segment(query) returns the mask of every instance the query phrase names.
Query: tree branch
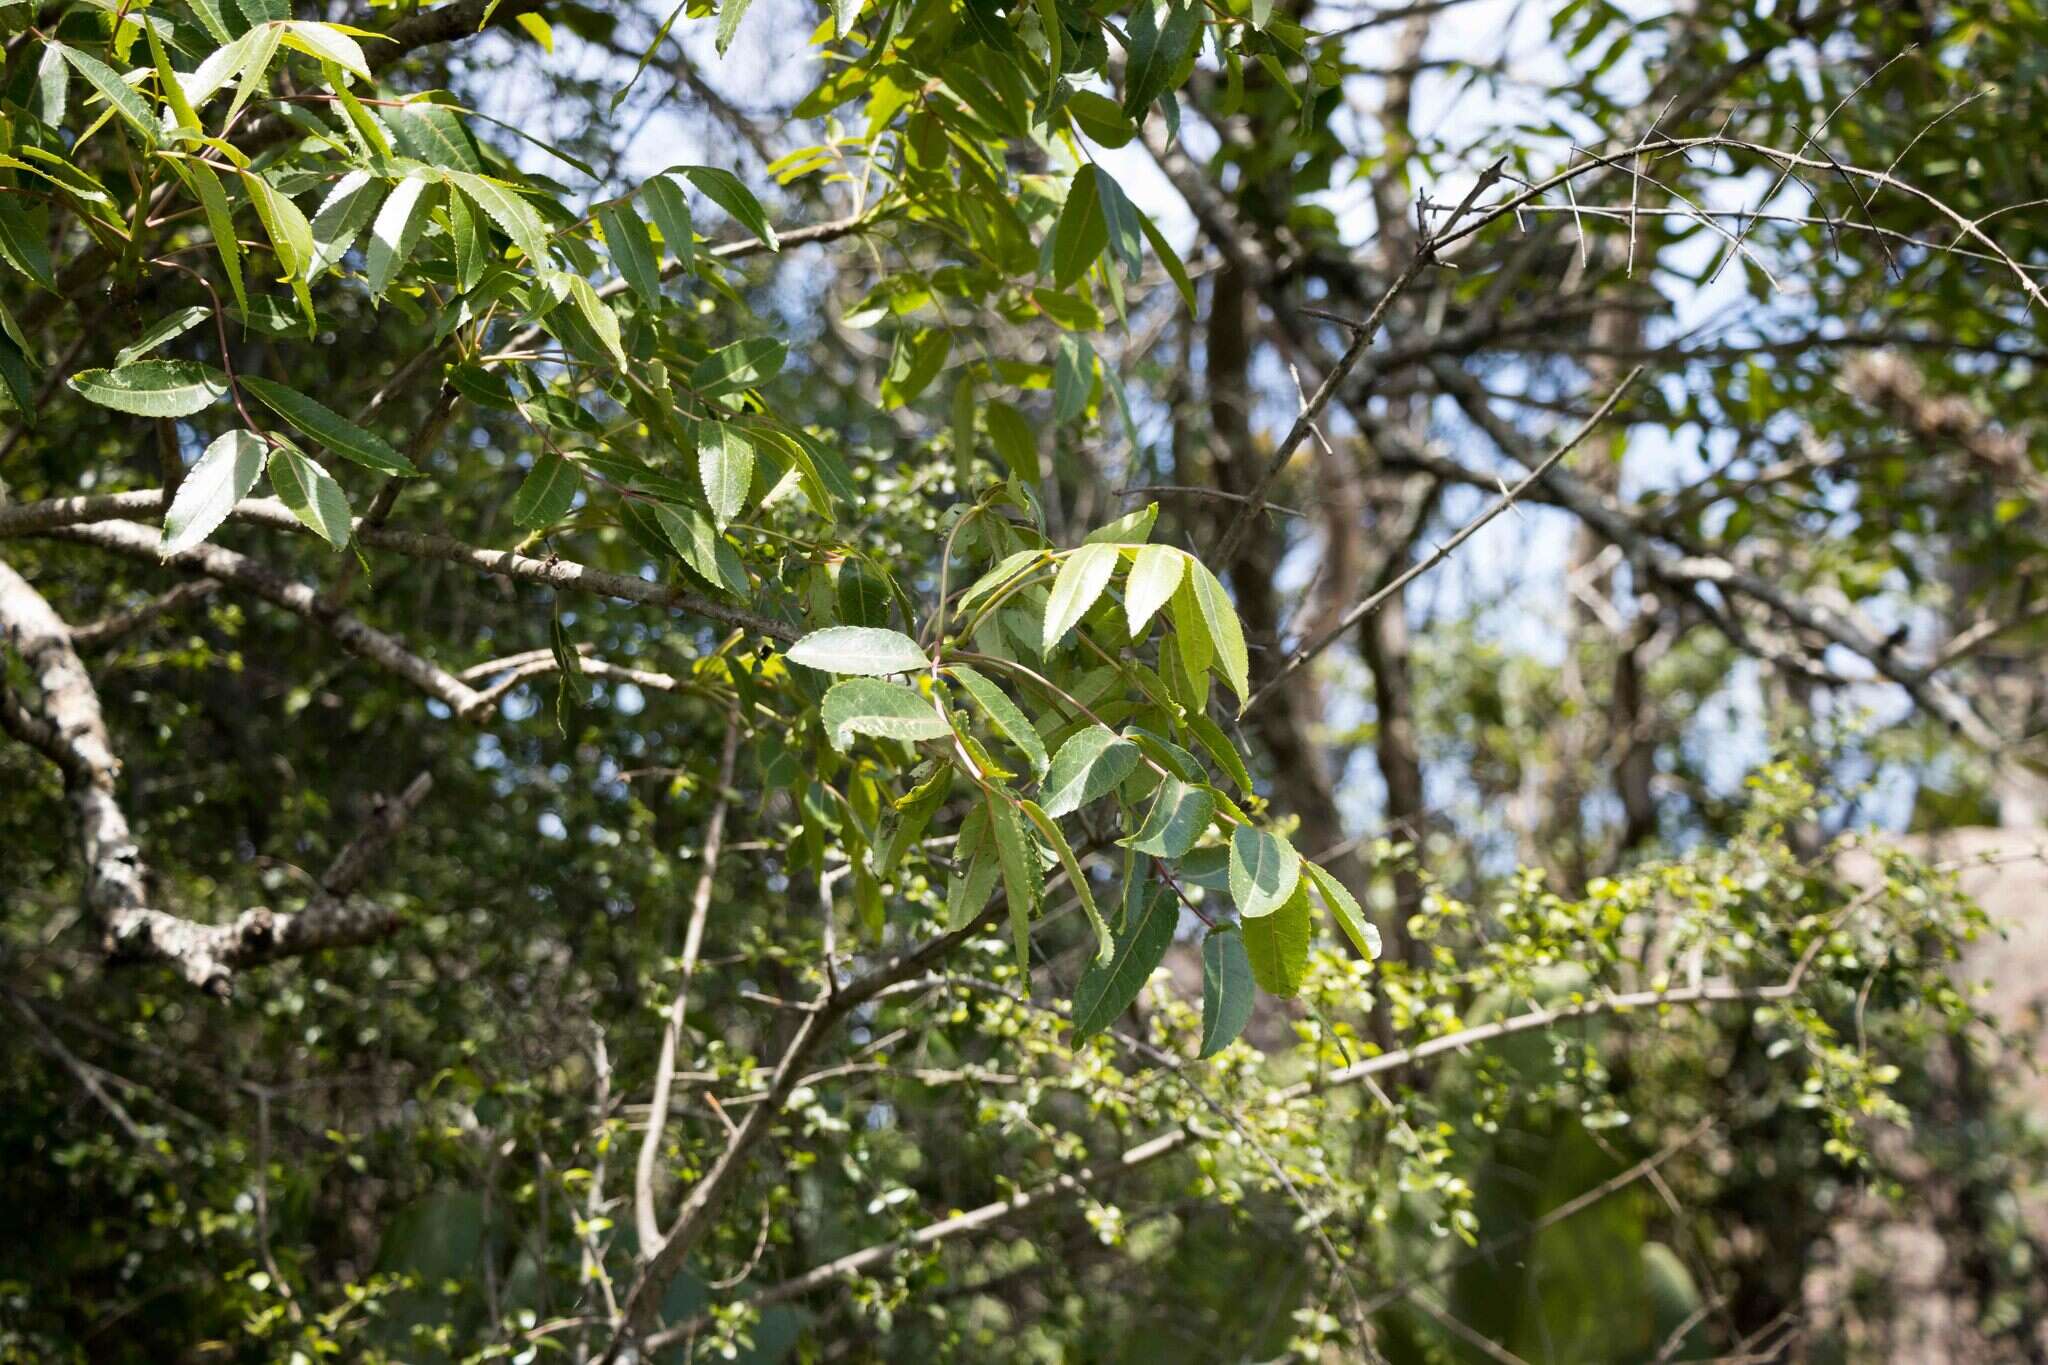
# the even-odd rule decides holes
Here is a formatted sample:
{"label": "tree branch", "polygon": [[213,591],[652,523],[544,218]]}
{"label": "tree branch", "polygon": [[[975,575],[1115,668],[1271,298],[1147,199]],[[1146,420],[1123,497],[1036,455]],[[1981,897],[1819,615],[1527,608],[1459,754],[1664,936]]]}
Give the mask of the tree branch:
{"label": "tree branch", "polygon": [[623,1307],[623,1320],[603,1358],[603,1365],[615,1365],[627,1344],[652,1330],[667,1288],[704,1237],[757,1146],[770,1132],[812,1052],[848,1014],[892,987],[919,974],[995,922],[1002,903],[998,897],[969,924],[934,937],[903,952],[868,975],[828,993],[824,999],[805,1009],[763,1092],[709,1170],[690,1191],[667,1238],[649,1256]]}
{"label": "tree branch", "polygon": [[325,629],[348,651],[390,670],[463,717],[479,710],[480,695],[451,674],[405,647],[395,638],[334,607],[309,585],[286,577],[245,556],[217,545],[201,544],[166,557],[159,555],[159,532],[142,524],[115,520],[51,531],[51,535],[186,569],[248,591]]}
{"label": "tree branch", "polygon": [[111,614],[96,621],[72,629],[71,636],[74,647],[82,652],[107,649],[162,617],[193,603],[205,601],[216,593],[221,586],[217,580],[202,578],[177,586],[149,601],[131,609]]}
{"label": "tree branch", "polygon": [[1520,495],[1587,438],[1613,408],[1640,373],[1641,366],[1631,371],[1577,430],[1531,470],[1514,488],[1503,488],[1500,497],[1443,544],[1367,598],[1350,609],[1315,640],[1301,647],[1245,702],[1246,711],[1301,666],[1324,650],[1413,580],[1438,565],[1470,537],[1513,504]]}
{"label": "tree branch", "polygon": [[[683,589],[554,557],[539,559],[506,550],[483,549],[446,536],[373,525],[367,517],[355,521],[355,539],[362,545],[420,559],[439,560],[564,591],[587,593],[683,611],[786,643],[797,639],[797,632],[787,624]],[[71,533],[66,529],[161,512],[165,496],[160,488],[125,493],[62,498],[0,507],[0,538],[28,535],[57,534],[98,544],[91,536]],[[296,533],[311,534],[281,502],[268,498],[243,499],[230,514],[234,519]],[[133,535],[124,533],[105,546],[133,553]],[[147,552],[154,558],[156,541],[152,533]]]}
{"label": "tree branch", "polygon": [[640,1247],[655,1248],[662,1238],[654,1203],[654,1179],[661,1139],[666,1127],[670,1091],[690,988],[700,952],[718,867],[742,727],[738,714],[729,715],[718,769],[717,794],[709,816],[701,850],[701,870],[692,894],[692,911],[683,948],[679,979],[667,1015],[647,1124],[637,1156],[634,1191],[634,1217]]}
{"label": "tree branch", "polygon": [[[1010,1222],[1035,1209],[1080,1196],[1152,1164],[1194,1143],[1200,1137],[1190,1126],[1181,1125],[1163,1131],[1111,1161],[1056,1176],[1042,1184],[841,1257],[736,1301],[757,1309],[806,1295],[885,1263],[904,1252],[923,1249]],[[1265,1102],[1277,1106],[1359,1082],[1428,1059],[1536,1029],[1546,1029],[1569,1020],[1642,1009],[1788,999],[1797,991],[1804,975],[1804,963],[1782,983],[1757,988],[1718,982],[1664,992],[1642,991],[1542,1009],[1450,1033],[1273,1091]],[[705,1325],[709,1316],[699,1316],[646,1337],[645,1347],[650,1353],[674,1344]]]}
{"label": "tree branch", "polygon": [[114,754],[97,693],[73,646],[68,627],[35,588],[4,562],[0,562],[0,632],[21,654],[36,678],[40,695],[33,707],[0,688],[0,727],[41,752],[63,771],[68,796],[79,823],[87,906],[101,922],[106,953],[112,961],[162,961],[174,966],[188,982],[213,995],[226,996],[236,970],[331,947],[351,946],[386,936],[397,924],[395,915],[382,907],[351,905],[342,900],[361,878],[370,856],[392,838],[431,785],[425,774],[335,862],[315,900],[298,914],[279,916],[266,907],[251,907],[227,925],[204,925],[149,907],[144,862],[117,796],[120,763]]}

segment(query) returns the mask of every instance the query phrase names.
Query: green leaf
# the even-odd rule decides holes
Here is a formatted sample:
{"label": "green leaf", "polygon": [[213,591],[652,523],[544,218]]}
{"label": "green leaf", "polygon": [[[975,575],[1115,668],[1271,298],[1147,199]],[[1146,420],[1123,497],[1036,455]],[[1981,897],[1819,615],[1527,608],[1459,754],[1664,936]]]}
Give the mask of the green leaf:
{"label": "green leaf", "polygon": [[618,271],[635,293],[652,306],[659,307],[662,302],[659,271],[651,236],[646,225],[628,202],[620,201],[601,208],[597,215],[606,246]]}
{"label": "green leaf", "polygon": [[366,81],[372,78],[361,46],[346,32],[337,26],[309,21],[295,21],[283,24],[282,39],[284,45],[338,67]]}
{"label": "green leaf", "polygon": [[68,103],[69,63],[65,60],[61,44],[52,43],[46,46],[37,66],[37,78],[39,105],[38,112],[43,121],[53,128],[62,127]]}
{"label": "green leaf", "polygon": [[617,366],[623,370],[629,363],[623,348],[621,330],[617,316],[589,282],[580,275],[571,275],[568,280],[569,292],[581,316]]}
{"label": "green leaf", "polygon": [[460,195],[450,195],[447,201],[446,209],[449,232],[456,266],[458,292],[468,294],[480,284],[496,254],[475,210]]}
{"label": "green leaf", "polygon": [[54,291],[57,286],[48,245],[49,214],[46,204],[23,195],[0,193],[0,259],[44,288]]}
{"label": "green leaf", "polygon": [[1249,798],[1253,791],[1252,781],[1242,757],[1218,724],[1207,716],[1199,713],[1191,713],[1186,720],[1189,732],[1199,746],[1236,784],[1242,795]]}
{"label": "green leaf", "polygon": [[201,412],[229,391],[226,377],[220,371],[195,362],[170,360],[147,360],[119,368],[86,370],[70,377],[68,386],[87,399],[102,406],[143,417],[182,417]]}
{"label": "green leaf", "polygon": [[242,71],[251,52],[262,35],[254,32],[247,32],[228,40],[205,57],[193,73],[178,76],[185,100],[196,110],[202,107]]}
{"label": "green leaf", "polygon": [[366,271],[370,290],[374,297],[382,297],[411,255],[429,220],[427,192],[432,186],[423,176],[413,175],[400,180],[392,189],[374,218],[366,257]]}
{"label": "green leaf", "polygon": [[1204,939],[1202,949],[1203,983],[1203,1012],[1199,1058],[1210,1058],[1237,1039],[1250,1019],[1254,994],[1254,980],[1243,933],[1229,926],[1213,930]]}
{"label": "green leaf", "polygon": [[218,177],[210,167],[195,158],[170,161],[174,172],[201,203],[214,243],[238,306],[245,315],[249,310],[242,269],[239,241],[233,226],[232,211]]}
{"label": "green leaf", "polygon": [[533,266],[539,269],[548,263],[548,231],[536,211],[513,188],[474,173],[449,170],[443,172],[447,179],[484,212],[519,248]]}
{"label": "green leaf", "polygon": [[265,23],[252,29],[244,36],[248,43],[233,73],[236,89],[223,120],[223,127],[233,126],[246,103],[260,93],[267,93],[267,76],[269,68],[282,44],[282,29]]}
{"label": "green leaf", "polygon": [[1048,815],[1061,818],[1108,794],[1136,769],[1142,759],[1138,747],[1100,724],[1091,724],[1066,741],[1052,760],[1041,787],[1042,805]]}
{"label": "green leaf", "polygon": [[1177,548],[1160,545],[1147,545],[1138,550],[1125,586],[1125,608],[1133,641],[1141,639],[1152,616],[1173,597],[1183,578],[1187,556]]}
{"label": "green leaf", "polygon": [[1244,921],[1241,929],[1254,981],[1263,989],[1280,997],[1291,997],[1298,992],[1305,973],[1310,935],[1310,911],[1306,883],[1298,883],[1294,894],[1272,914]]}
{"label": "green leaf", "polygon": [[225,520],[239,500],[248,494],[264,468],[266,445],[259,437],[245,429],[234,429],[217,438],[185,474],[164,519],[159,551],[165,558],[203,542]]}
{"label": "green leaf", "polygon": [[1121,111],[1132,119],[1142,118],[1151,103],[1172,86],[1180,64],[1191,54],[1200,37],[1202,29],[1199,9],[1187,0],[1168,0],[1162,26],[1156,6],[1148,0],[1133,7],[1128,28],[1129,41],[1125,66],[1125,94]]}
{"label": "green leaf", "polygon": [[117,353],[115,363],[116,370],[131,364],[139,358],[187,332],[211,316],[211,309],[204,307],[192,306],[173,313],[161,319],[132,342]]}
{"label": "green leaf", "polygon": [[1040,549],[1027,549],[1011,553],[985,573],[961,595],[959,606],[964,610],[1011,582],[1027,570],[1044,560],[1046,552]]}
{"label": "green leaf", "polygon": [[4,385],[7,395],[21,414],[25,425],[31,427],[35,426],[37,385],[35,372],[31,369],[25,355],[11,336],[0,335],[0,385]]}
{"label": "green leaf", "polygon": [[984,421],[991,441],[999,456],[1014,475],[1030,484],[1036,485],[1041,477],[1036,435],[1022,413],[1010,404],[999,401],[990,401],[985,410]]}
{"label": "green leaf", "polygon": [[309,270],[315,258],[314,238],[310,224],[294,202],[261,174],[246,170],[241,173],[242,181],[272,244],[274,254],[282,271],[280,280],[289,280],[305,314],[310,322],[314,312],[308,288]]}
{"label": "green leaf", "polygon": [[1080,546],[1065,557],[1048,598],[1043,624],[1043,650],[1049,654],[1084,616],[1107,586],[1120,559],[1120,553],[1115,546],[1097,544]]}
{"label": "green leaf", "polygon": [[1178,859],[1187,853],[1207,828],[1216,808],[1214,794],[1169,776],[1162,781],[1150,811],[1137,834],[1123,841],[1125,846],[1168,859]]}
{"label": "green leaf", "polygon": [[1097,171],[1095,190],[1106,229],[1107,246],[1125,267],[1127,281],[1134,283],[1139,279],[1142,263],[1142,216],[1109,173]]}
{"label": "green leaf", "polygon": [[405,155],[441,171],[462,171],[480,175],[485,168],[473,139],[460,116],[453,109],[431,102],[415,102],[396,109],[386,108],[381,111],[399,149]]}
{"label": "green leaf", "polygon": [[291,16],[291,0],[237,0],[238,7],[252,25],[289,20]]}
{"label": "green leaf", "polygon": [[[1215,649],[1195,591],[1192,574],[1186,574],[1168,603],[1173,625],[1173,642],[1176,654],[1190,680],[1206,681],[1207,672],[1215,656]],[[1191,556],[1186,562],[1193,563]]]}
{"label": "green leaf", "polygon": [[295,203],[266,178],[252,171],[244,171],[242,175],[243,182],[271,241],[283,273],[280,278],[302,278],[315,258],[315,243],[310,224]]}
{"label": "green leaf", "polygon": [[87,80],[146,146],[154,148],[159,142],[159,125],[149,103],[136,90],[125,83],[120,74],[97,59],[75,48],[63,46],[63,57]]}
{"label": "green leaf", "polygon": [[552,451],[545,451],[538,456],[512,499],[509,510],[516,525],[531,529],[552,525],[568,512],[581,486],[582,472],[571,462]]}
{"label": "green leaf", "polygon": [[794,663],[836,674],[876,676],[924,671],[930,667],[929,656],[915,640],[895,630],[853,626],[836,626],[809,633],[790,647],[787,656]]}
{"label": "green leaf", "polygon": [[953,875],[948,881],[946,925],[949,931],[957,931],[971,923],[987,904],[1000,874],[999,857],[992,842],[975,849],[965,864],[964,870]]}
{"label": "green leaf", "polygon": [[1124,735],[1139,747],[1143,755],[1165,772],[1193,785],[1206,785],[1206,775],[1200,763],[1191,752],[1161,735],[1137,725],[1130,725],[1123,731]]}
{"label": "green leaf", "polygon": [[699,431],[703,439],[697,451],[700,480],[714,517],[721,529],[745,509],[751,487],[755,460],[755,447],[745,433],[731,423],[708,423]]}
{"label": "green leaf", "polygon": [[557,690],[555,715],[558,732],[567,736],[566,714],[570,705],[583,705],[588,697],[588,685],[583,676],[580,656],[568,637],[558,610],[550,619],[550,648],[559,681]]}
{"label": "green leaf", "polygon": [[989,823],[994,834],[1007,898],[1013,942],[1020,971],[1026,973],[1028,990],[1029,954],[1029,924],[1043,896],[1043,868],[1036,849],[1026,832],[1017,808],[1003,795],[990,790],[986,796]]}
{"label": "green leaf", "polygon": [[384,439],[346,419],[318,401],[283,384],[252,376],[242,376],[238,381],[245,392],[250,393],[305,435],[331,452],[377,472],[404,477],[418,477],[421,471]]}
{"label": "green leaf", "polygon": [[1093,388],[1095,359],[1092,349],[1085,340],[1071,334],[1063,334],[1059,339],[1054,368],[1054,415],[1057,422],[1064,423],[1079,417],[1086,409]]}
{"label": "green leaf", "polygon": [[352,171],[337,182],[321,204],[312,221],[313,261],[308,275],[317,278],[338,266],[374,216],[384,187],[366,171]]}
{"label": "green leaf", "polygon": [[871,676],[842,680],[826,692],[822,705],[822,719],[832,746],[844,752],[857,734],[895,740],[918,741],[943,738],[952,733],[949,724],[939,716],[932,702],[910,687]]}
{"label": "green leaf", "polygon": [[1103,962],[1111,957],[1113,946],[1111,933],[1096,903],[1084,871],[1057,823],[1038,806],[1029,800],[1019,800],[1018,807],[1031,821],[1048,845],[1052,847],[1065,869],[1083,910],[1097,934],[1098,944],[1097,963]]}
{"label": "green leaf", "polygon": [[1188,577],[1208,635],[1215,649],[1215,662],[1224,679],[1243,702],[1249,698],[1248,657],[1239,617],[1222,584],[1209,569],[1191,557],[1188,561]]}
{"label": "green leaf", "polygon": [[1096,529],[1084,537],[1083,544],[1104,544],[1131,547],[1145,544],[1156,522],[1159,510],[1157,503],[1150,503]]}
{"label": "green leaf", "polygon": [[1359,903],[1333,875],[1313,862],[1303,859],[1302,869],[1343,931],[1367,961],[1376,961],[1381,955],[1381,940],[1378,930],[1366,917]]}
{"label": "green leaf", "polygon": [[736,596],[744,596],[752,587],[737,553],[706,514],[693,506],[654,502],[651,507],[658,526],[686,565],[706,582]]}
{"label": "green leaf", "polygon": [[1092,163],[1083,166],[1073,177],[1066,201],[1055,227],[1052,248],[1053,281],[1062,289],[1070,287],[1083,276],[1107,244],[1107,229],[1102,202],[1097,190],[1098,171]]}
{"label": "green leaf", "polygon": [[694,228],[686,196],[670,177],[661,174],[643,183],[640,194],[662,235],[664,245],[685,271],[693,270],[694,265],[695,239]]}
{"label": "green leaf", "polygon": [[143,24],[157,77],[160,96],[171,109],[174,120],[183,131],[199,133],[201,126],[195,111],[185,94],[183,84],[172,68],[156,27],[146,22]]}
{"label": "green leaf", "polygon": [[1171,944],[1178,919],[1178,903],[1166,887],[1153,888],[1136,914],[1129,915],[1106,962],[1100,958],[1085,972],[1075,991],[1072,1014],[1077,1044],[1107,1029],[1130,1005],[1162,961]]}
{"label": "green leaf", "polygon": [[883,627],[888,625],[893,601],[891,586],[880,575],[870,572],[859,560],[849,559],[839,565],[835,583],[835,596],[841,621],[848,625]]}
{"label": "green leaf", "polygon": [[1196,299],[1192,282],[1180,257],[1149,217],[1139,212],[1137,224],[1180,294],[1186,307],[1192,314],[1196,309]]}
{"label": "green leaf", "polygon": [[233,39],[234,33],[227,23],[223,0],[188,0],[189,6],[199,18],[206,31],[217,43],[226,44]]}
{"label": "green leaf", "polygon": [[1068,99],[1065,110],[1073,122],[1088,139],[1104,147],[1113,149],[1125,146],[1135,138],[1137,129],[1112,100],[1094,91],[1077,90]]}
{"label": "green leaf", "polygon": [[704,194],[772,250],[779,250],[779,241],[760,203],[741,181],[729,171],[710,166],[679,166],[670,168],[671,172],[683,174]]}
{"label": "green leaf", "polygon": [[921,840],[931,821],[947,797],[955,770],[950,764],[937,764],[932,774],[904,797],[894,803],[900,817],[885,844],[877,851],[873,870],[878,877],[889,877],[911,846]]}
{"label": "green leaf", "polygon": [[1042,778],[1048,770],[1049,760],[1042,736],[1024,713],[1000,687],[970,666],[953,664],[947,671],[959,681],[971,700],[981,709],[997,732],[1003,735],[1025,755],[1034,774]]}
{"label": "green leaf", "polygon": [[689,383],[702,397],[713,398],[760,386],[780,372],[786,360],[787,348],[783,342],[770,336],[742,340],[714,351],[692,369]]}
{"label": "green leaf", "polygon": [[313,459],[287,445],[282,445],[272,453],[268,468],[271,485],[277,496],[300,521],[338,549],[346,546],[352,534],[352,514],[349,502],[336,480]]}
{"label": "green leaf", "polygon": [[942,327],[901,329],[895,337],[890,363],[882,384],[883,406],[888,409],[901,407],[915,400],[940,372],[949,354],[952,340],[950,332]]}
{"label": "green leaf", "polygon": [[1300,886],[1302,859],[1284,837],[1247,826],[1239,826],[1232,835],[1229,862],[1229,883],[1231,896],[1246,921],[1274,914],[1295,894]]}
{"label": "green leaf", "polygon": [[751,4],[751,0],[721,0],[715,46],[718,55],[723,57],[732,43],[740,21]]}

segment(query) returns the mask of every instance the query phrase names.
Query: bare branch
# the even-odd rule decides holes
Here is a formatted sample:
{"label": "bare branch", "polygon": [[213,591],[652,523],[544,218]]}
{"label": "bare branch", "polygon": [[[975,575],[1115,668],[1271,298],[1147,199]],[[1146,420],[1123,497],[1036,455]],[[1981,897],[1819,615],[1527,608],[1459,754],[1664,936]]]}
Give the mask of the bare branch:
{"label": "bare branch", "polygon": [[431,773],[422,770],[395,799],[378,798],[369,820],[353,840],[339,853],[320,879],[322,887],[332,896],[345,896],[354,891],[366,875],[372,862],[381,855],[431,792],[433,781]]}
{"label": "bare branch", "polygon": [[135,523],[115,520],[51,531],[57,537],[164,563],[198,573],[252,593],[323,628],[346,649],[393,672],[464,717],[479,710],[480,695],[451,674],[407,648],[395,638],[336,608],[310,586],[283,576],[244,555],[207,543],[164,557],[159,555],[160,537],[154,529]]}
{"label": "bare branch", "polygon": [[222,585],[216,580],[204,578],[178,585],[146,603],[73,629],[71,633],[73,646],[82,652],[109,648],[164,616],[181,609],[186,605],[205,601],[214,595]]}
{"label": "bare branch", "polygon": [[1592,415],[1569,437],[1513,487],[1503,490],[1499,498],[1430,554],[1344,614],[1318,638],[1296,651],[1245,703],[1246,711],[1307,661],[1323,651],[1416,578],[1443,562],[1466,540],[1512,505],[1530,485],[1538,481],[1586,438],[1611,411],[1642,370],[1640,366],[1629,372]]}
{"label": "bare branch", "polygon": [[717,775],[717,794],[709,815],[700,855],[701,868],[692,896],[692,910],[681,957],[680,976],[668,1011],[647,1123],[637,1158],[634,1192],[634,1214],[640,1247],[651,1253],[663,1240],[654,1204],[654,1179],[690,987],[700,953],[718,867],[742,727],[737,714],[729,716]]}
{"label": "bare branch", "polygon": [[[379,526],[359,517],[354,525],[357,542],[419,559],[439,560],[565,591],[582,592],[679,610],[787,643],[797,635],[788,624],[719,602],[687,590],[554,557],[544,559],[474,546],[445,536]],[[163,490],[153,489],[127,493],[64,498],[0,507],[0,537],[64,533],[64,529],[160,512],[164,502]],[[295,533],[310,534],[289,509],[273,498],[250,498],[239,502],[231,515],[235,519]],[[133,535],[125,534],[106,542],[107,547],[129,551]],[[90,535],[74,534],[69,537],[95,543]],[[153,534],[147,552],[156,557]]]}

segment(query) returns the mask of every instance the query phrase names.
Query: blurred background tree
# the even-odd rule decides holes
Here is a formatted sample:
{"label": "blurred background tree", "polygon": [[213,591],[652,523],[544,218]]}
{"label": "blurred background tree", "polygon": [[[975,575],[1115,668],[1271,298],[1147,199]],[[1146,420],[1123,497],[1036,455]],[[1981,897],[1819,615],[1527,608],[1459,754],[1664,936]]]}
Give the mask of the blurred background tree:
{"label": "blurred background tree", "polygon": [[[724,1359],[2038,1360],[2048,1355],[2039,1044],[2047,799],[2042,349],[2048,18],[2025,4],[1208,3],[484,4],[58,0],[1,7],[1,751],[0,1358],[33,1361]],[[1329,870],[1325,919],[1288,967],[1237,951],[1224,835],[1177,863],[1162,934],[1117,842],[1152,802],[1067,822],[1117,939],[1112,971],[1055,860],[1024,971],[998,915],[953,916],[979,802],[960,780],[914,818],[932,750],[826,735],[823,674],[782,659],[798,636],[841,625],[896,632],[1054,674],[1023,728],[1147,727],[1144,750]],[[1155,502],[1158,520],[1108,537],[1184,548],[1225,583],[1245,638],[1247,707],[1169,644],[1128,646],[1126,577],[1049,662],[1038,586],[967,638],[960,592],[1012,550],[1065,549]],[[55,612],[119,768],[84,754],[37,609]],[[238,476],[198,461],[226,420],[261,433],[273,502]],[[952,742],[975,771],[1027,766],[1001,717]],[[166,488],[219,526],[159,560]],[[83,813],[115,801],[142,856],[97,857]],[[125,877],[164,919],[106,951]],[[1335,931],[1352,896],[1382,945]]]}

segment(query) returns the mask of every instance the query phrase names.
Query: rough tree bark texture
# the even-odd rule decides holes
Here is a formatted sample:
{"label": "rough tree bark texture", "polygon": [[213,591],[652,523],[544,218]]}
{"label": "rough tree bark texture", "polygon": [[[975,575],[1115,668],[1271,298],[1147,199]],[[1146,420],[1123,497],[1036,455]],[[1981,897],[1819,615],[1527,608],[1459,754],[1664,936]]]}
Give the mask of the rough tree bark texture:
{"label": "rough tree bark texture", "polygon": [[0,727],[45,755],[63,771],[68,800],[78,821],[86,904],[101,923],[106,954],[114,961],[165,961],[188,981],[211,994],[227,995],[236,970],[290,956],[375,940],[396,928],[396,916],[383,907],[348,904],[343,898],[362,877],[374,852],[390,839],[432,785],[424,775],[379,814],[330,869],[321,895],[298,915],[277,915],[266,907],[251,907],[226,924],[203,924],[150,907],[145,863],[119,799],[120,763],[114,751],[96,689],[73,644],[71,630],[33,585],[12,567],[0,561],[0,637],[20,653],[36,680],[38,695],[30,702],[0,690]]}

